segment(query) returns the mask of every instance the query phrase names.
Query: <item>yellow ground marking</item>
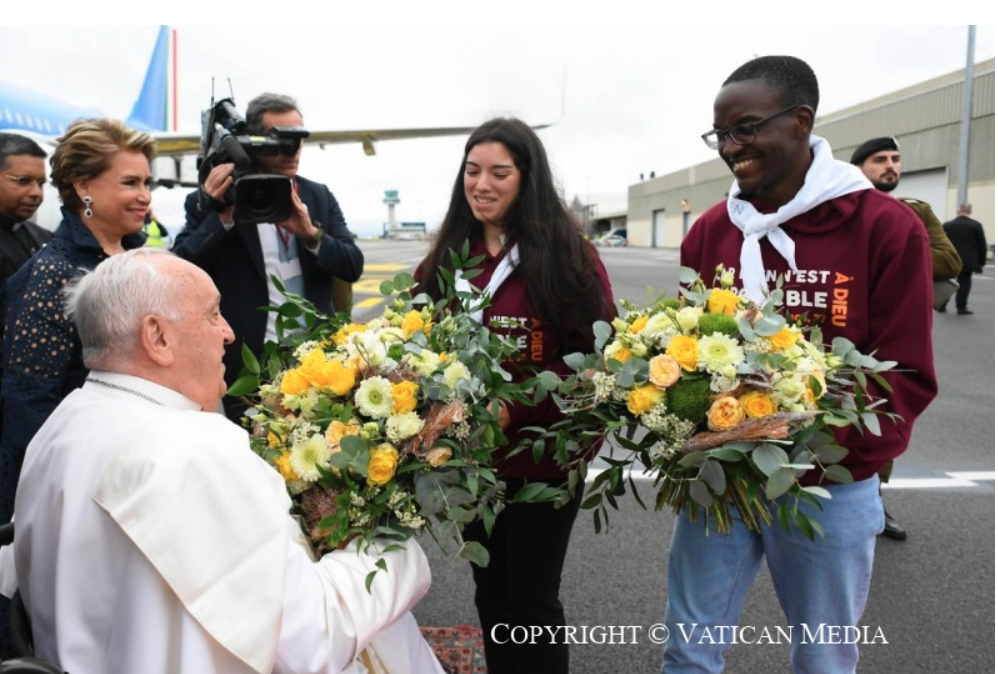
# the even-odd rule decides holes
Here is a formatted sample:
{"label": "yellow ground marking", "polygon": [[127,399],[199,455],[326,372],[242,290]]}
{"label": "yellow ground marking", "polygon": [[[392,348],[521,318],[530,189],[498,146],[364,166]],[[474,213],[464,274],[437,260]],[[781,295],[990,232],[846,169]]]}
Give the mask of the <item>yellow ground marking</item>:
{"label": "yellow ground marking", "polygon": [[354,308],[365,309],[376,306],[384,301],[385,298],[383,297],[371,297],[355,303]]}

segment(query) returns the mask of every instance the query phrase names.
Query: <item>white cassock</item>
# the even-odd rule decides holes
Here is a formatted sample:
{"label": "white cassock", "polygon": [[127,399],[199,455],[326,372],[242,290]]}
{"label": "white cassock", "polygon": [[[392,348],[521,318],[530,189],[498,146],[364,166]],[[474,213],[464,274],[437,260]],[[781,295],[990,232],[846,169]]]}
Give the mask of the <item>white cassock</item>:
{"label": "white cassock", "polygon": [[386,556],[388,571],[377,574],[369,594],[363,582],[376,560],[351,549],[313,559],[299,527],[289,513],[291,503],[280,475],[249,450],[247,433],[219,414],[200,412],[197,405],[176,392],[140,378],[94,370],[90,377],[128,390],[90,382],[67,397],[34,438],[27,451],[18,487],[14,552],[3,560],[2,588],[9,596],[18,582],[31,619],[36,655],[57,663],[66,671],[93,674],[207,674],[379,672],[394,674],[443,672],[409,611],[428,590],[431,574],[425,557],[415,541]]}

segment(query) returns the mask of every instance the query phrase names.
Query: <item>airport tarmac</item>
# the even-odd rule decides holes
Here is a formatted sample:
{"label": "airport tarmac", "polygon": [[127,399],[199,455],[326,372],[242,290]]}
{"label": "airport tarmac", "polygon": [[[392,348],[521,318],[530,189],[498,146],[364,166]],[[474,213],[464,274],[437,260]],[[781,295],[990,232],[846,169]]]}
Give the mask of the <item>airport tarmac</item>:
{"label": "airport tarmac", "polygon": [[[988,266],[984,274],[975,277],[969,304],[975,315],[935,314],[933,335],[940,394],[917,424],[909,450],[897,461],[891,483],[884,489],[884,502],[910,534],[905,543],[879,538],[868,606],[861,625],[866,626],[869,643],[861,645],[859,672],[993,672],[995,668],[995,337],[994,266]],[[668,550],[675,514],[642,510],[632,499],[623,499],[621,511],[612,514],[609,532],[595,534],[591,514],[583,511],[577,520],[564,572],[562,592],[569,625],[576,626],[576,642],[571,647],[572,671],[577,674],[658,673],[662,651],[660,625],[664,612]],[[777,637],[767,641],[760,636],[787,627],[765,568],[747,601],[740,625],[756,628],[729,651],[727,671],[736,674],[789,671],[789,647]],[[470,568],[464,562],[445,558],[430,540],[423,544],[433,567],[433,587],[415,612],[421,624],[429,626],[477,625]],[[640,303],[649,282],[659,291],[677,287],[678,250],[602,247],[600,251],[617,295]],[[368,269],[356,288],[357,320],[380,314],[377,285],[400,271],[409,271],[426,254],[425,242],[362,242]],[[649,482],[640,487],[652,494]]]}

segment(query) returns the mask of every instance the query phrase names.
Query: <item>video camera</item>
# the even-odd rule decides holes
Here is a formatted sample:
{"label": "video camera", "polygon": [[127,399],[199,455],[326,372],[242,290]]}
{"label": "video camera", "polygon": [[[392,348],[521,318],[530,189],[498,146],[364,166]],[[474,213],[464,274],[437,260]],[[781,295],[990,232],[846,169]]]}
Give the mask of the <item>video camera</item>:
{"label": "video camera", "polygon": [[204,191],[203,186],[211,170],[216,166],[227,163],[234,163],[233,184],[222,199],[224,207],[233,206],[233,220],[242,224],[277,223],[290,218],[292,206],[292,182],[287,176],[258,173],[255,160],[260,157],[289,156],[297,153],[303,139],[310,135],[304,127],[274,126],[267,136],[251,136],[246,133],[247,122],[236,110],[233,99],[227,98],[215,103],[202,113],[202,133],[200,149],[197,161],[200,190],[200,205],[203,211],[211,198]]}

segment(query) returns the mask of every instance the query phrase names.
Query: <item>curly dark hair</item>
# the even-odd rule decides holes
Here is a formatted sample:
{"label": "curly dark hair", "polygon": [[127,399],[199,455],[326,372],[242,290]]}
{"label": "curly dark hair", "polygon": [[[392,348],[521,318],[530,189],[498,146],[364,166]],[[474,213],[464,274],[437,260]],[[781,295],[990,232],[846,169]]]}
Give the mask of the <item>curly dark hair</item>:
{"label": "curly dark hair", "polygon": [[467,158],[473,148],[483,143],[498,142],[508,151],[520,173],[520,190],[503,223],[506,235],[517,242],[520,259],[517,270],[527,278],[531,301],[541,320],[555,327],[564,339],[574,342],[578,336],[591,335],[591,323],[606,317],[612,310],[604,296],[592,251],[588,250],[579,223],[568,210],[555,184],[543,144],[530,126],[516,118],[495,118],[481,125],[469,136],[453,188],[449,208],[433,244],[419,271],[427,294],[438,300],[440,292],[434,280],[439,268],[452,269],[449,251],[459,250],[468,238],[482,235],[482,225],[474,216],[465,194],[464,179]]}

